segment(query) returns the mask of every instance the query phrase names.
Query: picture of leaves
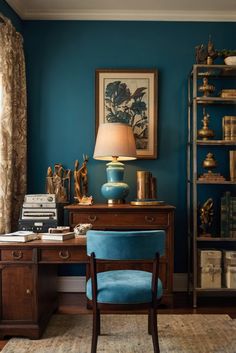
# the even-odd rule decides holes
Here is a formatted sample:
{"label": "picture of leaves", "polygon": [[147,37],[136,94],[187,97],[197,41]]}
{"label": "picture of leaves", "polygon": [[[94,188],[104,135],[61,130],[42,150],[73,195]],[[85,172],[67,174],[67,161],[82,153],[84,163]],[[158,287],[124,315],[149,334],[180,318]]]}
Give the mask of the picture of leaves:
{"label": "picture of leaves", "polygon": [[157,98],[158,96],[157,88],[158,80],[158,71],[155,69],[96,69],[95,83],[96,93],[96,134],[100,123],[122,123],[129,124],[132,128],[135,136],[136,146],[137,158],[142,159],[153,159],[157,158],[158,152],[157,140],[158,124],[158,116],[157,112],[158,102]]}
{"label": "picture of leaves", "polygon": [[126,123],[132,126],[136,142],[136,149],[147,149],[148,145],[148,129],[149,125],[148,114],[148,99],[147,95],[148,83],[148,79],[141,79],[140,85],[136,85],[138,84],[137,80],[130,79],[126,79],[125,82],[120,80],[110,81],[112,80],[106,80],[105,89],[105,122],[115,122]]}

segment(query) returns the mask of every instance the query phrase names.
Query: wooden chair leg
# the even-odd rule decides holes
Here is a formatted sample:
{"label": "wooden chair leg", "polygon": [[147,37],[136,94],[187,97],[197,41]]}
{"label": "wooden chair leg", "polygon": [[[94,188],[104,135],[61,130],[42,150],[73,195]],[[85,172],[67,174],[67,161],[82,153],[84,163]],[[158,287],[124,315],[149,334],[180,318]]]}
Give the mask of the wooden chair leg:
{"label": "wooden chair leg", "polygon": [[151,335],[152,334],[151,325],[151,309],[148,309],[148,334]]}
{"label": "wooden chair leg", "polygon": [[93,325],[92,338],[91,353],[96,353],[97,349],[97,346],[98,336],[100,333],[100,314],[99,310],[95,309],[94,311],[93,309]]}
{"label": "wooden chair leg", "polygon": [[154,353],[160,353],[159,344],[158,336],[157,319],[157,313],[155,308],[151,308],[150,311],[150,322],[151,326],[152,338],[153,343]]}

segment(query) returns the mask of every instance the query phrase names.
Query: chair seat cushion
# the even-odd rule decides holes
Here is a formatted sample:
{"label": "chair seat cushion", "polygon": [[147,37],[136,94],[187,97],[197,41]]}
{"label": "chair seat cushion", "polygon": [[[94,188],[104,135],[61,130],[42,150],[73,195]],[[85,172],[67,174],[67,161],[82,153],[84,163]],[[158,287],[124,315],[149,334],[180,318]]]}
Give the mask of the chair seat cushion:
{"label": "chair seat cushion", "polygon": [[[98,291],[97,300],[98,303],[123,304],[130,304],[147,303],[152,301],[151,285],[152,279],[152,274],[149,272],[137,270],[115,270],[113,271],[101,272],[97,274],[97,287]],[[86,292],[88,299],[92,300],[92,294],[91,277],[87,283]],[[163,291],[162,284],[160,279],[158,279],[158,283],[157,296],[158,299],[162,297]]]}

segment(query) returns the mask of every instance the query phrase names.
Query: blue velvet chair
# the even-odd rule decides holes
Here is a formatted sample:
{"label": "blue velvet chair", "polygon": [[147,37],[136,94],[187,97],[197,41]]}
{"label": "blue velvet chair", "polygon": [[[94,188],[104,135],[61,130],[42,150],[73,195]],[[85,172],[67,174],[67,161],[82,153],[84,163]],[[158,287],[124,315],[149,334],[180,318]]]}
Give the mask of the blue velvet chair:
{"label": "blue velvet chair", "polygon": [[[157,306],[162,296],[163,291],[161,281],[159,278],[159,256],[164,255],[165,243],[165,231],[161,230],[141,231],[101,231],[91,230],[87,232],[87,253],[90,258],[90,277],[87,282],[86,290],[87,298],[92,301],[93,309],[93,327],[91,353],[96,353],[98,336],[100,333],[100,314],[101,310],[127,310],[148,308],[148,333],[152,335],[154,353],[160,353],[159,348],[157,322]],[[132,269],[132,264],[140,260],[145,260],[152,261],[152,272]],[[103,272],[97,272],[99,262],[105,260],[111,262],[113,267],[118,269]],[[125,264],[126,269],[122,269],[122,263]],[[118,267],[114,266],[118,261]],[[131,265],[129,270],[127,264]]]}

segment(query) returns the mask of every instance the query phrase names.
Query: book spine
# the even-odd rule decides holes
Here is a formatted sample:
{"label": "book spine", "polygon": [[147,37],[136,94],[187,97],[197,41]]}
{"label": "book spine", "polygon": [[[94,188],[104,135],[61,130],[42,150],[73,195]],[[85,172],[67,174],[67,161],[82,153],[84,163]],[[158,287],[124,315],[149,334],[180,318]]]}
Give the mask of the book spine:
{"label": "book spine", "polygon": [[230,180],[232,181],[236,181],[236,150],[230,150],[229,153],[229,158],[230,174]]}
{"label": "book spine", "polygon": [[233,141],[235,141],[236,139],[236,116],[231,116],[230,132],[230,137],[232,138],[229,138]]}
{"label": "book spine", "polygon": [[232,237],[235,238],[236,238],[236,197],[232,197],[231,199],[232,199],[231,203],[232,201]]}
{"label": "book spine", "polygon": [[220,236],[223,238],[227,237],[226,236],[227,221],[226,212],[226,198],[224,194],[221,198],[221,216],[220,223],[221,221]]}
{"label": "book spine", "polygon": [[226,237],[230,237],[230,191],[226,191],[225,193],[226,201]]}
{"label": "book spine", "polygon": [[226,140],[231,140],[231,116],[224,116],[222,119],[222,123],[223,139]]}

